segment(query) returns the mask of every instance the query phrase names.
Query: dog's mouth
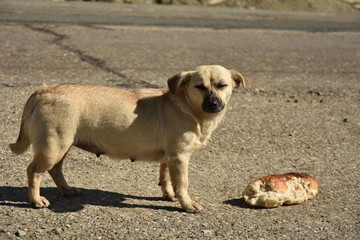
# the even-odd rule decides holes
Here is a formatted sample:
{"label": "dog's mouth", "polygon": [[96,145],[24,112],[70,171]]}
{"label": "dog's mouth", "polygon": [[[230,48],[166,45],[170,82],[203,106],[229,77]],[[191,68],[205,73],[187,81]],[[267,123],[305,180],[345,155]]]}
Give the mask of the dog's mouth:
{"label": "dog's mouth", "polygon": [[216,113],[220,112],[224,109],[225,105],[221,100],[221,99],[213,95],[208,95],[204,100],[202,106],[203,111],[207,113]]}

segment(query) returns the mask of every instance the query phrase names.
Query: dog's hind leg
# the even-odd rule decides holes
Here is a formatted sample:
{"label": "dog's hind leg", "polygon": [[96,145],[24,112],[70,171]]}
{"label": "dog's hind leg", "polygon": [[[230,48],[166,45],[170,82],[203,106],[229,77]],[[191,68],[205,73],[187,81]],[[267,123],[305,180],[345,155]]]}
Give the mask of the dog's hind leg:
{"label": "dog's hind leg", "polygon": [[170,201],[176,201],[175,195],[172,184],[168,167],[166,163],[165,162],[161,162],[160,164],[160,168],[159,185],[160,186],[163,193],[163,198]]}
{"label": "dog's hind leg", "polygon": [[[64,156],[70,147],[72,145],[62,145],[54,144],[53,147],[47,146],[40,148],[35,147],[34,150],[35,154],[33,160],[29,165],[27,169],[28,181],[28,189],[30,204],[37,208],[48,207],[50,204],[48,200],[44,197],[40,195],[40,189],[41,181],[42,177],[46,171],[53,172],[50,174],[58,180],[55,180],[61,182],[57,179],[63,178],[62,171],[60,175],[58,169],[62,170],[61,169],[62,161]],[[52,170],[55,167],[53,171]]]}
{"label": "dog's hind leg", "polygon": [[60,161],[56,164],[55,164],[51,170],[48,170],[49,173],[56,184],[59,190],[63,196],[66,196],[71,197],[79,194],[80,192],[81,191],[74,187],[70,187],[67,183],[64,177],[62,169],[63,162],[67,154],[66,152],[65,154]]}
{"label": "dog's hind leg", "polygon": [[41,164],[43,158],[47,157],[42,154],[37,154],[27,168],[28,182],[28,191],[30,204],[37,208],[48,207],[50,204],[48,200],[44,197],[40,195],[40,186],[41,180],[43,175],[47,169],[47,166]]}

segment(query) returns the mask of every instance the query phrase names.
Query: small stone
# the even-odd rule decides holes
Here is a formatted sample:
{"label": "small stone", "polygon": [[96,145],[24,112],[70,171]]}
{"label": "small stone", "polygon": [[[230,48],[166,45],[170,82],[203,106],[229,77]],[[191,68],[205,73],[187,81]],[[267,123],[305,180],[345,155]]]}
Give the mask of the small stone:
{"label": "small stone", "polygon": [[264,93],[265,93],[265,90],[263,89],[255,88],[254,90],[255,94]]}
{"label": "small stone", "polygon": [[61,228],[56,228],[51,231],[51,232],[57,235],[60,235],[61,233]]}
{"label": "small stone", "polygon": [[202,232],[203,232],[205,236],[210,236],[214,233],[213,232],[212,230],[202,230]]}
{"label": "small stone", "polygon": [[308,94],[319,96],[322,96],[322,93],[320,91],[316,90],[310,90],[309,89]]}
{"label": "small stone", "polygon": [[225,2],[225,0],[208,0],[207,3],[207,5],[215,5]]}
{"label": "small stone", "polygon": [[15,86],[11,83],[2,83],[3,86],[8,87],[13,87]]}
{"label": "small stone", "polygon": [[26,235],[26,232],[22,230],[17,230],[17,232],[15,234],[16,236],[21,237]]}

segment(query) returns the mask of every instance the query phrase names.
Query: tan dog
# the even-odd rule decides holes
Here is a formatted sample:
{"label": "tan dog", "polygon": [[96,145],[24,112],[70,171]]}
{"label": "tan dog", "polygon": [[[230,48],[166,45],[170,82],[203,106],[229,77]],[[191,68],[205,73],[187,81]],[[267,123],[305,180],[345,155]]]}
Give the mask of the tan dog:
{"label": "tan dog", "polygon": [[200,66],[195,71],[183,72],[168,79],[168,89],[149,89],[127,90],[102,86],[80,85],[57,85],[43,86],[28,99],[23,112],[19,136],[16,144],[10,144],[11,151],[21,155],[32,143],[34,154],[33,160],[27,168],[30,203],[37,208],[46,207],[50,204],[48,200],[40,195],[40,184],[43,174],[48,171],[62,194],[66,196],[73,196],[79,193],[78,189],[69,186],[65,180],[62,171],[63,160],[72,145],[93,153],[97,155],[104,154],[115,159],[123,159],[156,161],[160,163],[160,185],[165,198],[171,200],[178,199],[183,209],[189,212],[197,212],[202,209],[201,205],[191,200],[188,194],[188,165],[190,155],[198,148],[206,143],[213,131],[225,114],[225,110],[233,89],[241,84],[247,90],[248,82],[239,72],[216,66]]}

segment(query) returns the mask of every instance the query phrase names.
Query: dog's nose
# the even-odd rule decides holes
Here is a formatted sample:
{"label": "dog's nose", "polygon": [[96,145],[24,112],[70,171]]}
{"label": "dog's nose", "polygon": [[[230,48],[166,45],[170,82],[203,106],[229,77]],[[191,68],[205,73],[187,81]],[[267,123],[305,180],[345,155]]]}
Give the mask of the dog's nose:
{"label": "dog's nose", "polygon": [[208,102],[208,106],[211,108],[217,108],[218,107],[220,103],[218,99],[212,99],[212,100]]}
{"label": "dog's nose", "polygon": [[224,106],[223,102],[218,97],[211,95],[204,99],[203,107],[202,105],[204,111],[208,113],[215,113],[219,112],[223,110]]}

